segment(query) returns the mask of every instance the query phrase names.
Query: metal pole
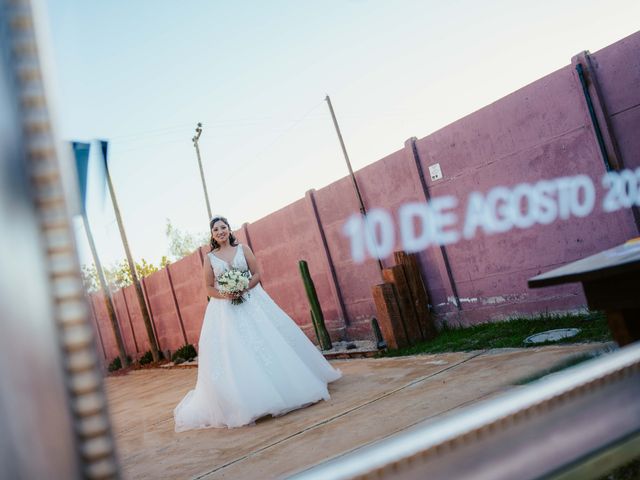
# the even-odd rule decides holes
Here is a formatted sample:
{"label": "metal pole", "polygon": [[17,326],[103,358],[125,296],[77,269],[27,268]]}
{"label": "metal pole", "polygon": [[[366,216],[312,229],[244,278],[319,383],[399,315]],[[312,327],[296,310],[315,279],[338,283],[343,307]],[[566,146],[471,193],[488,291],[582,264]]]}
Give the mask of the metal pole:
{"label": "metal pole", "polygon": [[116,317],[112,298],[104,273],[101,263],[99,260],[93,237],[90,228],[86,212],[85,211],[82,215],[85,230],[96,269],[105,300],[105,303],[116,341],[122,366],[124,367],[129,366],[129,362],[127,358],[125,345],[124,344],[121,330]]}
{"label": "metal pole", "polygon": [[[355,177],[341,133],[330,98],[328,95],[324,98],[327,101],[332,118],[336,131],[343,153],[349,172],[356,195],[358,199],[360,211],[364,218],[366,215],[366,209]],[[384,268],[381,259],[376,259],[381,272]]]}
{"label": "metal pole", "polygon": [[122,240],[124,249],[126,254],[133,282],[136,290],[139,305],[147,333],[148,338],[153,359],[156,363],[160,359],[158,349],[156,338],[152,327],[149,314],[145,302],[144,297],[131,252],[128,243],[115,193],[105,157],[105,173],[113,205],[114,210]]}
{"label": "metal pole", "polygon": [[582,64],[578,63],[576,66],[576,70],[583,90],[584,97],[587,104],[589,115],[593,125],[597,141],[605,167],[606,171],[611,171],[612,167],[607,153],[601,129],[596,115],[591,96],[589,92]]}
{"label": "metal pole", "polygon": [[355,177],[341,133],[332,105],[331,101],[329,96],[327,95],[325,99],[327,101],[332,118],[336,131],[343,153],[349,172],[359,203],[360,211],[363,216],[366,215],[366,211],[362,197]]}
{"label": "metal pole", "polygon": [[194,146],[196,150],[198,162],[203,188],[207,208],[208,216],[208,223],[212,217],[212,213],[204,174],[198,142],[202,131],[202,123],[198,122],[196,129],[196,135],[192,139]]}

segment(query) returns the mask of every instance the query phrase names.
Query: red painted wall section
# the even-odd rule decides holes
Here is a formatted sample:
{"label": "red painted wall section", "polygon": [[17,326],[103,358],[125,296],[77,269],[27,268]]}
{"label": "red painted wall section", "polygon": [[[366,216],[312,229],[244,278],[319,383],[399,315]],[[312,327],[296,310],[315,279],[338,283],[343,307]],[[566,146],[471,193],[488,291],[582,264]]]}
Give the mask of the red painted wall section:
{"label": "red painted wall section", "polygon": [[94,330],[94,342],[96,346],[96,350],[98,355],[98,358],[101,368],[106,368],[106,363],[108,358],[107,353],[103,347],[102,332],[100,328],[99,320],[94,313],[95,311],[93,308],[93,298],[90,294],[87,298],[89,304],[90,318],[91,325]]}
{"label": "red painted wall section", "polygon": [[174,303],[166,271],[161,270],[146,277],[145,280],[148,296],[148,301],[152,314],[160,349],[164,351],[168,350],[172,352],[184,344],[178,318],[176,314]]}
{"label": "red painted wall section", "polygon": [[196,346],[198,342],[207,300],[203,277],[201,260],[199,255],[196,252],[174,263],[169,266],[175,294],[179,308],[188,342]]}
{"label": "red painted wall section", "polygon": [[[463,201],[456,213],[464,220],[467,193],[474,190],[485,192],[498,185],[512,186],[522,182],[534,183],[539,180],[584,173],[590,176],[599,189],[598,198],[603,198],[599,180],[605,171],[590,123],[582,91],[570,67],[566,67],[474,113],[419,141],[418,150],[425,172],[433,163],[440,163],[445,178],[434,182],[426,180],[433,196],[454,195]],[[463,323],[539,311],[542,305],[551,310],[572,308],[584,304],[584,299],[579,285],[529,291],[526,280],[537,273],[591,254],[622,242],[634,234],[628,212],[603,213],[598,203],[593,214],[583,219],[558,220],[552,224],[493,236],[480,233],[474,238],[447,247],[464,313],[457,318]],[[448,300],[441,297],[435,299],[438,307]]]}
{"label": "red painted wall section", "polygon": [[298,264],[299,260],[306,260],[325,316],[327,327],[334,336],[342,336],[341,330],[343,325],[335,323],[337,316],[336,303],[329,286],[330,279],[324,265],[321,241],[315,234],[315,220],[307,202],[302,199],[250,225],[250,236],[261,274],[262,286],[269,294],[296,322],[311,339],[316,340],[310,318],[310,310]]}
{"label": "red painted wall section", "polygon": [[112,297],[115,311],[121,329],[126,351],[134,358],[136,358],[141,354],[136,346],[138,340],[134,341],[134,332],[132,328],[132,324],[127,308],[128,304],[125,303],[124,296],[124,289],[122,289],[112,293]]}
{"label": "red painted wall section", "polygon": [[248,244],[247,238],[247,234],[245,229],[245,225],[242,226],[242,227],[234,231],[234,235],[239,243],[246,244],[244,245]]}
{"label": "red painted wall section", "polygon": [[104,346],[105,353],[107,358],[105,363],[110,363],[118,354],[118,350],[110,320],[108,316],[104,298],[101,293],[94,293],[89,296],[90,300],[93,304],[97,322],[99,326]]}
{"label": "red painted wall section", "polygon": [[131,320],[135,334],[140,356],[150,350],[150,345],[147,332],[144,323],[135,287],[132,285],[123,289],[124,294],[126,297],[127,304],[131,318]]}
{"label": "red painted wall section", "polygon": [[343,294],[347,317],[346,326],[347,338],[369,338],[371,334],[369,323],[371,317],[376,315],[371,296],[371,286],[381,282],[381,277],[377,262],[373,260],[368,260],[361,264],[357,264],[352,260],[349,243],[343,233],[343,225],[351,214],[359,212],[358,202],[350,178],[344,178],[317,191],[315,195],[318,213],[326,238],[335,269],[339,287]]}
{"label": "red painted wall section", "polygon": [[[469,193],[476,191],[486,194],[492,188],[580,174],[589,175],[597,189],[597,203],[591,215],[494,235],[479,230],[475,237],[445,247],[454,281],[461,301],[459,310],[453,300],[453,291],[440,247],[430,247],[418,254],[435,315],[442,321],[465,324],[539,312],[578,309],[586,304],[579,284],[542,289],[527,289],[527,281],[531,276],[608,248],[639,234],[629,209],[608,214],[602,211],[604,165],[579,80],[571,63],[529,85],[415,142],[430,197],[449,195],[457,197],[458,231],[462,231]],[[360,210],[350,177],[345,177],[251,224],[245,224],[235,232],[241,244],[250,241],[262,274],[264,288],[315,342],[308,304],[297,262],[306,259],[333,339],[371,338],[370,320],[375,314],[370,287],[382,281],[377,261],[370,259],[359,265],[352,261],[349,242],[343,231],[346,220]],[[626,167],[637,168],[640,161],[640,32],[591,55],[592,67],[601,88],[600,99],[608,112],[609,123]],[[355,173],[367,208],[383,208],[391,213],[397,225],[397,213],[402,203],[425,200],[410,141],[404,147]],[[202,278],[202,258],[208,267],[207,246],[169,267],[188,340],[196,345],[207,300]],[[173,351],[184,343],[166,270],[145,279],[161,349]],[[112,359],[118,352],[104,304],[99,295],[92,296],[107,358]],[[124,289],[140,353],[147,350],[148,344],[132,287]],[[121,292],[116,297],[117,311],[128,352],[136,355]],[[440,164],[444,179],[431,181],[428,167],[436,163]],[[342,313],[336,292],[342,292],[346,316]],[[329,260],[331,256],[337,283],[333,282]],[[326,238],[325,251],[318,223]],[[392,263],[391,257],[382,260],[386,267]]]}

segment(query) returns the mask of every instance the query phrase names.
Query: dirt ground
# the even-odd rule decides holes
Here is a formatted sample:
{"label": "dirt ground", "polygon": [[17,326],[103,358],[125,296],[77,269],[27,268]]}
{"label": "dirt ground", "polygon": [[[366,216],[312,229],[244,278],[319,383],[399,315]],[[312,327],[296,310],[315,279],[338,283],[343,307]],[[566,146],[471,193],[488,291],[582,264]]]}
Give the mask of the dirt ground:
{"label": "dirt ground", "polygon": [[343,371],[343,378],[330,385],[331,399],[277,418],[263,418],[254,425],[235,429],[209,429],[175,433],[172,412],[174,407],[195,384],[197,372],[196,368],[140,370],[106,379],[107,393],[120,462],[126,479],[159,479],[281,478],[399,432],[426,420],[515,388],[514,382],[559,363],[571,356],[598,348],[599,344],[518,349],[502,349],[392,358],[335,360],[330,363]]}

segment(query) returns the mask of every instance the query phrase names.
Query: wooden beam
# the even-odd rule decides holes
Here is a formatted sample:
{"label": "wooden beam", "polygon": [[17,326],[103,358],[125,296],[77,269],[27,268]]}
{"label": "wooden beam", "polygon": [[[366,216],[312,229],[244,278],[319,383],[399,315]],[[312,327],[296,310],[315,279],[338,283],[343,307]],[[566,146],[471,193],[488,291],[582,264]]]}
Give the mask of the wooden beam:
{"label": "wooden beam", "polygon": [[404,347],[408,345],[407,339],[393,285],[387,283],[372,286],[372,293],[377,313],[378,322],[384,338],[387,344],[390,349],[396,349]]}
{"label": "wooden beam", "polygon": [[412,298],[417,318],[417,320],[425,340],[430,340],[436,337],[437,333],[434,322],[429,309],[429,300],[418,262],[416,254],[408,254],[403,251],[394,252],[394,257],[396,264],[402,265]]}
{"label": "wooden beam", "polygon": [[409,344],[416,344],[424,339],[418,320],[411,292],[406,278],[404,269],[402,265],[396,265],[389,268],[383,269],[382,273],[384,281],[391,284],[395,287],[395,292],[402,320]]}

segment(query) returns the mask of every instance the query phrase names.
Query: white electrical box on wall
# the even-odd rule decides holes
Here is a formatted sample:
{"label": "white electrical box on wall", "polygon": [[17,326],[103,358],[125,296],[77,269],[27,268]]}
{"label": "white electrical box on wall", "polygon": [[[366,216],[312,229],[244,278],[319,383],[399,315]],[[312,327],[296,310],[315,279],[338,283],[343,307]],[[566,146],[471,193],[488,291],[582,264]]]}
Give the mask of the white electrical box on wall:
{"label": "white electrical box on wall", "polygon": [[429,166],[429,170],[430,176],[432,181],[438,180],[443,178],[442,171],[439,163],[435,163],[437,164],[431,165]]}

